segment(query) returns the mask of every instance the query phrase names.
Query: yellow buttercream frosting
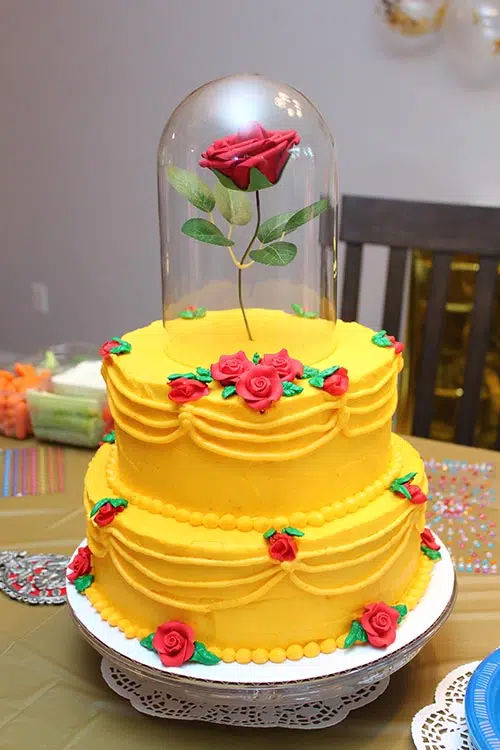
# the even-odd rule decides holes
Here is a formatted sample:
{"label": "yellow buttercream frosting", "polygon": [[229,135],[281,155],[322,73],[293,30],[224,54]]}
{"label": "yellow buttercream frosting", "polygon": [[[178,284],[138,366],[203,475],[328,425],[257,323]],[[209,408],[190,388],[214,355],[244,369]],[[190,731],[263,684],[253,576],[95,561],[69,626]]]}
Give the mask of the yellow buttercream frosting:
{"label": "yellow buttercream frosting", "polygon": [[[102,617],[131,637],[144,637],[172,618],[190,624],[199,640],[226,661],[265,663],[331,653],[365,604],[378,600],[395,605],[406,594],[414,605],[425,588],[431,570],[420,550],[420,535],[425,523],[425,508],[389,490],[390,483],[407,473],[416,472],[415,481],[425,492],[427,485],[422,460],[411,446],[391,432],[391,422],[397,400],[397,377],[403,363],[392,347],[378,347],[370,341],[374,332],[358,324],[338,322],[334,334],[328,321],[295,318],[278,311],[252,310],[255,342],[242,343],[239,311],[208,313],[204,319],[170,321],[166,331],[159,322],[123,336],[133,347],[129,354],[108,358],[103,368],[116,435],[116,444],[101,446],[91,464],[84,484],[87,515],[101,498],[120,497],[128,500],[128,508],[102,529],[89,518],[87,534],[93,557],[94,582],[86,593]],[[280,351],[285,341],[290,355],[319,370],[338,365],[349,370],[348,393],[335,397],[301,379],[302,394],[282,399],[263,414],[251,410],[240,397],[222,399],[220,384],[210,383],[208,396],[180,405],[169,400],[168,375],[207,368],[222,355],[244,350],[248,356]],[[291,526],[303,531],[296,559],[284,563],[271,558],[264,532]]]}

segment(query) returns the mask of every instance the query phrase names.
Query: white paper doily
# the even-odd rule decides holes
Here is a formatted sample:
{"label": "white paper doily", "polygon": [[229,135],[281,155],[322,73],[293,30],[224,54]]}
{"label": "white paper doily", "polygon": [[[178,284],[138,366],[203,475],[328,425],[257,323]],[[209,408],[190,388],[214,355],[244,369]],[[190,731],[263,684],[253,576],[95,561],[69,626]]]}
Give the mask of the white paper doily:
{"label": "white paper doily", "polygon": [[101,665],[101,671],[105,681],[114,692],[130,701],[131,705],[138,711],[158,718],[208,722],[230,726],[271,728],[320,729],[333,726],[344,720],[350,712],[372,702],[385,691],[389,683],[389,676],[377,683],[362,687],[352,694],[347,696],[319,699],[309,702],[292,702],[278,705],[273,703],[253,703],[249,700],[239,704],[208,703],[192,702],[182,695],[175,695],[174,691],[158,682],[141,680],[103,658]]}
{"label": "white paper doily", "polygon": [[480,662],[477,661],[458,667],[447,675],[439,684],[435,693],[435,703],[425,707],[418,712],[412,721],[412,734],[415,745],[418,750],[475,750],[469,735],[465,715],[465,694],[469,680]]}

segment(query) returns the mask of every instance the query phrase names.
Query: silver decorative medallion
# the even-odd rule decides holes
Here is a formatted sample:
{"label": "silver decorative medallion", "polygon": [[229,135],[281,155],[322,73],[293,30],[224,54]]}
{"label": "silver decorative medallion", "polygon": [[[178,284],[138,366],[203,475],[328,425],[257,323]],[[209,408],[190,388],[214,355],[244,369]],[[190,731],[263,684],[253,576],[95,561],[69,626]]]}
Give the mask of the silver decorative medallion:
{"label": "silver decorative medallion", "polygon": [[70,558],[66,556],[57,554],[38,554],[30,555],[23,551],[1,551],[0,556],[0,590],[15,600],[31,604],[62,604],[66,602],[66,571]]}

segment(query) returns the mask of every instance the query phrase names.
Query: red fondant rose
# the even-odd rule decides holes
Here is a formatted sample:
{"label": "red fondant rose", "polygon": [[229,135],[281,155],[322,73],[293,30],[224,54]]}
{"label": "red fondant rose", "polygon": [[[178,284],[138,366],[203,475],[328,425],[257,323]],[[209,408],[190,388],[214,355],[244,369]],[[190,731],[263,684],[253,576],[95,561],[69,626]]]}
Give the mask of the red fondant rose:
{"label": "red fondant rose", "polygon": [[422,504],[427,501],[427,497],[417,485],[411,484],[405,484],[406,487],[410,493],[411,497],[410,502],[414,504]]}
{"label": "red fondant rose", "polygon": [[[252,168],[256,169],[266,178],[269,183],[274,184],[278,181],[289,158],[291,148],[300,142],[300,138],[295,130],[279,131],[267,131],[259,124],[255,122],[250,124],[244,129],[240,129],[237,133],[215,141],[202,155],[199,166],[215,170],[231,181],[240,190],[253,189],[250,185]],[[261,184],[255,189],[259,189],[267,185]]]}
{"label": "red fondant rose", "polygon": [[295,377],[302,377],[304,368],[303,364],[299,361],[290,357],[286,348],[275,354],[265,354],[262,359],[261,364],[273,367],[279,375],[280,380],[292,381]]}
{"label": "red fondant rose", "polygon": [[383,602],[367,605],[361,618],[361,624],[366,632],[368,638],[368,642],[373,646],[379,648],[387,647],[394,642],[396,635],[396,630],[399,617],[398,611]]}
{"label": "red fondant rose", "polygon": [[98,526],[103,527],[111,523],[114,519],[117,514],[122,512],[125,506],[119,506],[115,507],[110,503],[106,503],[100,507],[98,511],[93,517],[94,521]]}
{"label": "red fondant rose", "polygon": [[341,396],[347,391],[349,384],[349,379],[347,369],[341,366],[337,371],[325,379],[323,389],[332,396]]}
{"label": "red fondant rose", "polygon": [[404,351],[405,345],[404,343],[397,341],[395,337],[393,336],[388,336],[388,337],[392,344],[396,355],[401,353]]}
{"label": "red fondant rose", "polygon": [[112,340],[111,340],[104,342],[100,348],[99,353],[101,357],[109,357],[111,353],[111,349],[113,349],[117,347],[117,342]]}
{"label": "red fondant rose", "polygon": [[281,562],[288,561],[292,561],[296,558],[298,550],[297,544],[294,537],[284,533],[276,533],[268,539],[269,547],[269,553],[272,558]]}
{"label": "red fondant rose", "polygon": [[421,540],[422,544],[432,550],[437,551],[440,549],[440,545],[437,542],[433,534],[429,528],[425,528],[421,535]]}
{"label": "red fondant rose", "polygon": [[89,574],[91,570],[91,553],[89,547],[85,546],[78,549],[77,553],[69,564],[68,568],[72,571],[67,573],[67,577],[70,582],[74,582],[79,577]]}
{"label": "red fondant rose", "polygon": [[169,621],[159,626],[155,633],[152,643],[154,648],[159,655],[163,665],[169,667],[180,666],[191,658],[194,652],[194,633],[191,627],[181,622],[175,621]]}
{"label": "red fondant rose", "polygon": [[217,363],[211,365],[210,370],[212,378],[217,381],[223,386],[235,384],[241,375],[253,365],[242,350],[232,355],[222,355]]}
{"label": "red fondant rose", "polygon": [[203,382],[193,379],[181,377],[176,379],[169,383],[171,389],[169,393],[169,399],[180,404],[200,399],[204,396],[208,395],[209,391],[208,386]]}
{"label": "red fondant rose", "polygon": [[242,397],[251,408],[260,411],[264,411],[281,398],[283,391],[283,387],[278,374],[273,367],[266,365],[253,365],[241,375],[236,384],[236,391],[239,396]]}

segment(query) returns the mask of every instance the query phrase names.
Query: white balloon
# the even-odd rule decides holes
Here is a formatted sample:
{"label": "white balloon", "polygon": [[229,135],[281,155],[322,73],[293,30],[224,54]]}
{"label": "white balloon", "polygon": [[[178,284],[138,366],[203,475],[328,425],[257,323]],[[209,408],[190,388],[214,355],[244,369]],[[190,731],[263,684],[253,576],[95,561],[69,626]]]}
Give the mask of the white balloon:
{"label": "white balloon", "polygon": [[459,74],[468,82],[480,86],[500,82],[500,0],[453,0],[444,28],[444,35],[450,60]]}
{"label": "white balloon", "polygon": [[377,14],[381,22],[387,42],[393,50],[405,53],[422,51],[434,46],[439,41],[441,29],[449,6],[449,0],[377,0]]}

